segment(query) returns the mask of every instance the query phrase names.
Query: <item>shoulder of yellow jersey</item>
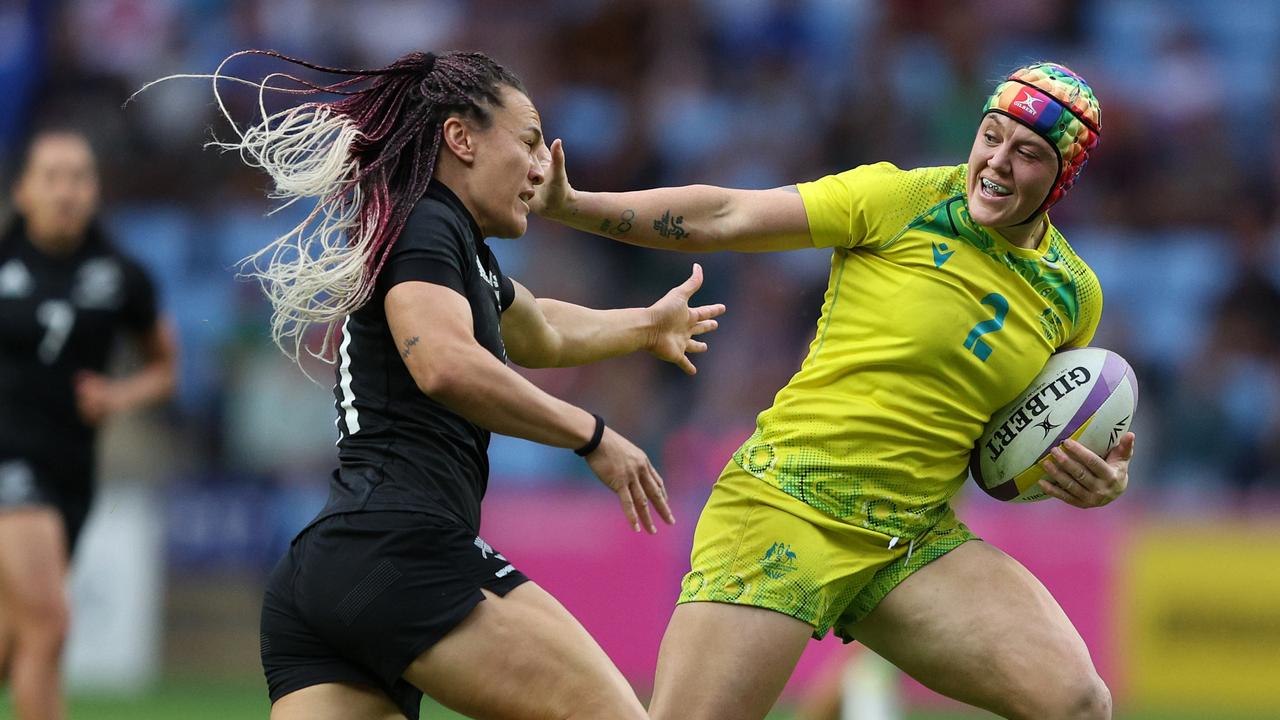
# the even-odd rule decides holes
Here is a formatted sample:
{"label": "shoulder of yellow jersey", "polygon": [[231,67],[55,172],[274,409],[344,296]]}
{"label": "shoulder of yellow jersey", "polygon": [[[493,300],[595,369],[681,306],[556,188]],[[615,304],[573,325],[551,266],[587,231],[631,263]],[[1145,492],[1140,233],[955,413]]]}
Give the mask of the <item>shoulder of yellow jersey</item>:
{"label": "shoulder of yellow jersey", "polygon": [[815,246],[824,247],[836,246],[849,248],[886,242],[895,236],[908,224],[939,202],[965,192],[966,165],[921,168],[903,170],[886,161],[858,167],[811,182],[797,184],[808,216],[811,237]]}
{"label": "shoulder of yellow jersey", "polygon": [[1059,230],[1050,221],[1050,253],[1056,258],[1056,262],[1066,266],[1074,285],[1078,312],[1072,334],[1060,348],[1086,346],[1091,342],[1101,318],[1103,302],[1103,295],[1100,283],[1095,273],[1075,251]]}

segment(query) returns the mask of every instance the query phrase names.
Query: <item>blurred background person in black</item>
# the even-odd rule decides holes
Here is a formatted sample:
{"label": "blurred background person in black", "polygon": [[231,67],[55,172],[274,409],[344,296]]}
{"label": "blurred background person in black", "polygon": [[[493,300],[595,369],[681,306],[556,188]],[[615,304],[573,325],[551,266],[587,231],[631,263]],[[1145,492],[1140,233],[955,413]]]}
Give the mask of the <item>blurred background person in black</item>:
{"label": "blurred background person in black", "polygon": [[[15,214],[0,237],[0,664],[6,669],[19,718],[62,718],[59,664],[69,622],[66,588],[68,565],[94,495],[96,428],[107,416],[168,397],[174,388],[176,347],[172,332],[158,316],[152,282],[137,264],[116,250],[95,222],[99,195],[97,166],[86,137],[71,130],[45,130],[35,134],[13,191]],[[116,338],[122,333],[138,343],[144,367],[122,378],[104,375]]]}

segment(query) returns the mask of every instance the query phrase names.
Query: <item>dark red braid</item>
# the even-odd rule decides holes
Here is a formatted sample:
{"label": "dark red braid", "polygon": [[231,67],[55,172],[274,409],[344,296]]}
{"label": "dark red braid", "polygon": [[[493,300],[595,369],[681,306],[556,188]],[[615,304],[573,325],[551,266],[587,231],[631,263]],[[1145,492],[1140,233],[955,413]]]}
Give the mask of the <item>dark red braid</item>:
{"label": "dark red braid", "polygon": [[319,83],[285,74],[280,75],[306,89],[279,89],[296,94],[338,94],[342,98],[325,103],[330,111],[346,116],[360,132],[349,152],[360,168],[355,178],[362,198],[355,235],[370,237],[362,302],[370,295],[376,277],[417,201],[423,196],[434,173],[444,120],[451,116],[463,116],[486,128],[492,120],[490,109],[499,105],[503,86],[526,92],[520,79],[481,52],[410,53],[381,69],[347,69],[324,66],[270,51],[256,50],[246,52],[277,58],[312,70],[349,77],[335,83]]}

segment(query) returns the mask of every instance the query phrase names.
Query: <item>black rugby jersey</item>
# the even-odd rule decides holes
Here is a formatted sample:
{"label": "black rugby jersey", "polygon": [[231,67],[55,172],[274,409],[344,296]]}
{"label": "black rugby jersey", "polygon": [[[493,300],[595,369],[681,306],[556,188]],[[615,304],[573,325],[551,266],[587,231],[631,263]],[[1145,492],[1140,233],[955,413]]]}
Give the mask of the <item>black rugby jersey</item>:
{"label": "black rugby jersey", "polygon": [[95,429],[81,421],[76,404],[73,379],[78,371],[104,372],[117,334],[122,330],[140,334],[153,330],[156,320],[155,295],[151,281],[140,266],[114,249],[98,230],[91,230],[83,245],[65,257],[50,256],[35,248],[26,237],[24,224],[19,217],[0,235],[0,457],[27,457],[64,464],[92,462]]}
{"label": "black rugby jersey", "polygon": [[[383,302],[389,289],[402,281],[424,281],[451,288],[469,300],[476,340],[500,360],[507,361],[499,326],[501,313],[515,300],[514,284],[501,271],[478,226],[460,200],[444,184],[433,180],[425,196],[417,203],[379,275],[373,298],[345,320],[339,339],[335,389],[340,463],[331,480],[329,501],[316,519],[343,512],[390,510],[414,510],[447,515],[479,529],[481,500],[487,487],[489,433],[422,393],[405,365],[387,323]],[[422,337],[423,351],[430,352],[431,336]]]}

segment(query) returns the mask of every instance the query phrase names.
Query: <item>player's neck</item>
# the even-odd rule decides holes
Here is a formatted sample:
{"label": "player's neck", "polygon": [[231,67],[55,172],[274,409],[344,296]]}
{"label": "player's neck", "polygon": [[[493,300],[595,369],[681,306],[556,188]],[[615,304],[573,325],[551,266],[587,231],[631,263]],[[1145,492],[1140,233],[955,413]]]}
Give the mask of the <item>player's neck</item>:
{"label": "player's neck", "polygon": [[31,245],[41,253],[51,257],[60,258],[72,255],[83,245],[83,237],[66,236],[55,234],[35,232],[28,226],[26,235]]}
{"label": "player's neck", "polygon": [[1047,230],[1048,222],[1042,213],[1039,218],[1034,221],[1019,225],[999,228],[999,233],[1013,245],[1027,249],[1035,249],[1039,246]]}

